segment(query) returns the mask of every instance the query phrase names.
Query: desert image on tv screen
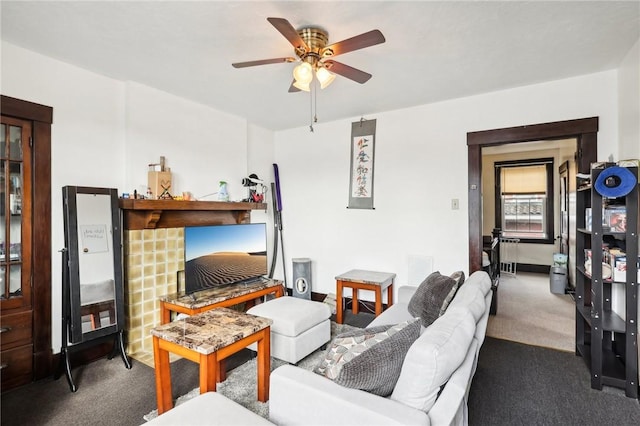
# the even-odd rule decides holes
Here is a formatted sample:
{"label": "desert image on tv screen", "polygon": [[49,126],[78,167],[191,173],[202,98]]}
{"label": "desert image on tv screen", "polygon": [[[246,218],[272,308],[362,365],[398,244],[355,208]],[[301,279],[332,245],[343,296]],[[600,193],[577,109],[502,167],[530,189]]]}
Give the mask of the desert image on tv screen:
{"label": "desert image on tv screen", "polygon": [[266,226],[262,223],[250,224],[191,227],[185,227],[185,291],[189,293],[203,289],[231,284],[266,275],[267,271],[266,232]]}

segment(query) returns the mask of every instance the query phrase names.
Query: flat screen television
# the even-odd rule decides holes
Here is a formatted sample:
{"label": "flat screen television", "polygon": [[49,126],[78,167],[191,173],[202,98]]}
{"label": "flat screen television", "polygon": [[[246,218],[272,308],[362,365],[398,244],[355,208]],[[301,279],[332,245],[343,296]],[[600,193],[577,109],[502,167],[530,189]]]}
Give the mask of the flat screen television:
{"label": "flat screen television", "polygon": [[185,227],[184,239],[185,267],[185,293],[189,294],[206,289],[255,280],[267,275],[267,246],[266,223],[251,223],[245,224],[203,226]]}

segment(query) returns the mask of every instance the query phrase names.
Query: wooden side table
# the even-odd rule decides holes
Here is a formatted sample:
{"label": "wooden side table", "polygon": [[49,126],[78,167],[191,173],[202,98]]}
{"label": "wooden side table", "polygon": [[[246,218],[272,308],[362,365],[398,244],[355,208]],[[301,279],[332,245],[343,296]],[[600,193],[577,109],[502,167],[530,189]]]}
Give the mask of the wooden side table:
{"label": "wooden side table", "polygon": [[253,343],[257,341],[257,399],[263,403],[269,399],[270,351],[270,327],[272,320],[225,308],[218,308],[177,321],[151,329],[153,339],[158,415],[173,408],[169,352],[174,353],[199,364],[200,368],[200,377],[199,381],[200,393],[216,390],[216,384],[220,376],[220,362],[226,358]]}
{"label": "wooden side table", "polygon": [[224,286],[205,290],[189,295],[170,294],[160,298],[161,324],[168,324],[171,320],[171,311],[193,315],[207,311],[215,308],[228,307],[241,303],[254,300],[265,295],[272,294],[276,297],[282,297],[284,294],[284,288],[281,281],[277,280],[268,280],[252,284],[241,284]]}
{"label": "wooden side table", "polygon": [[382,292],[386,287],[388,301],[387,306],[393,305],[393,282],[396,275],[395,273],[380,272],[355,269],[342,274],[335,277],[337,285],[336,318],[336,323],[343,324],[343,287],[351,288],[353,293],[352,298],[352,313],[358,314],[358,289],[375,291],[375,314],[377,318],[382,312]]}

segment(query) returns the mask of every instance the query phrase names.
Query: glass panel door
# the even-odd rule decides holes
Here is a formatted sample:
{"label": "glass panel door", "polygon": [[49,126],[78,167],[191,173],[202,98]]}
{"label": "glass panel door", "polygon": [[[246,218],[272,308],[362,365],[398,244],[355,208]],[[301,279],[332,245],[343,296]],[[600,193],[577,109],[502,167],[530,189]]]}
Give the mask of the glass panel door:
{"label": "glass panel door", "polygon": [[8,309],[30,305],[30,274],[22,271],[31,271],[30,249],[23,247],[23,241],[30,241],[30,226],[24,226],[31,221],[30,203],[24,199],[25,187],[30,194],[30,177],[31,163],[24,160],[30,158],[30,146],[31,128],[30,123],[2,116],[2,123],[0,131],[0,249],[0,299],[3,309]]}

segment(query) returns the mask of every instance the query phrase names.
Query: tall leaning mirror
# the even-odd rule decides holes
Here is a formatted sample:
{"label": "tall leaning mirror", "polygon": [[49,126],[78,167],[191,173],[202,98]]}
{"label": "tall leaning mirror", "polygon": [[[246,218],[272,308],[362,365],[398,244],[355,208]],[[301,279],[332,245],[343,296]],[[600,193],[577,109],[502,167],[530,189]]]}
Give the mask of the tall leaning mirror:
{"label": "tall leaning mirror", "polygon": [[67,186],[62,189],[65,208],[65,243],[68,256],[68,280],[70,317],[68,326],[70,343],[78,343],[87,341],[119,331],[124,323],[121,233],[117,194],[116,189]]}
{"label": "tall leaning mirror", "polygon": [[127,368],[130,368],[124,349],[123,337],[124,315],[124,298],[120,215],[116,189],[72,186],[64,186],[63,191],[64,223],[65,231],[65,247],[63,251],[63,343],[62,354],[71,388],[74,392],[76,386],[72,383],[67,351],[79,347],[113,336],[114,340],[114,351],[119,350]]}

